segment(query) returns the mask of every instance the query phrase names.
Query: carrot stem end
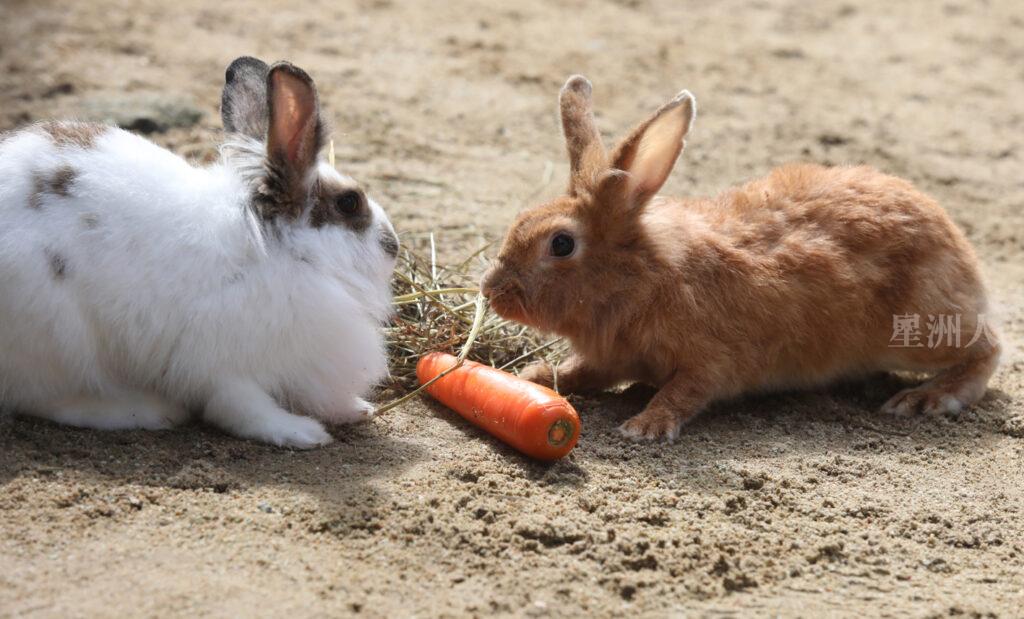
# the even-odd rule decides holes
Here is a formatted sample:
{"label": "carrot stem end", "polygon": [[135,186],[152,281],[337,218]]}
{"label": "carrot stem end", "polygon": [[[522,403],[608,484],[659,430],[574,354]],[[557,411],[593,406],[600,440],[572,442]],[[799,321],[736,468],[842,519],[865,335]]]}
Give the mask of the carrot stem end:
{"label": "carrot stem end", "polygon": [[565,419],[557,419],[550,427],[547,435],[547,439],[550,446],[555,447],[560,447],[564,445],[574,438],[574,426]]}

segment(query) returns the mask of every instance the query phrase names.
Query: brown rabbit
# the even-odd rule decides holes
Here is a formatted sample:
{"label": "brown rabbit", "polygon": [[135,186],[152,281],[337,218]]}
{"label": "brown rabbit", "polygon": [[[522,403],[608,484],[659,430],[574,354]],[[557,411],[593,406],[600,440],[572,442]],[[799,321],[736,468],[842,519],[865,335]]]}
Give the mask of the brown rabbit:
{"label": "brown rabbit", "polygon": [[[567,195],[520,213],[507,235],[495,264],[481,283],[493,309],[504,317],[568,338],[574,354],[557,369],[558,386],[565,392],[602,389],[627,381],[640,381],[660,388],[643,412],[624,422],[621,433],[634,438],[676,438],[682,426],[712,401],[754,391],[806,387],[881,370],[935,371],[932,380],[894,395],[881,409],[896,414],[955,412],[980,400],[998,363],[999,345],[985,318],[986,298],[976,257],[966,238],[939,206],[908,183],[866,167],[783,166],[761,179],[709,199],[656,197],[681,152],[695,115],[695,98],[685,90],[640,124],[609,154],[602,145],[591,111],[591,84],[575,75],[562,87],[560,105],[572,174]],[[524,378],[552,385],[553,370],[540,363],[524,370]],[[925,343],[922,331],[930,320],[934,328]]]}

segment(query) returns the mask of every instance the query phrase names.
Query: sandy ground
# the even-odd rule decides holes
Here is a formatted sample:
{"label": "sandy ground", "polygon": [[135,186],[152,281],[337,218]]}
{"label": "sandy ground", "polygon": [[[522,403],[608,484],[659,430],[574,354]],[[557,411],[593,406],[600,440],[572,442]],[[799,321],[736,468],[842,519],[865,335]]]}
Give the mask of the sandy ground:
{"label": "sandy ground", "polygon": [[[872,411],[901,385],[897,378],[721,404],[695,422],[674,446],[626,444],[613,432],[616,425],[642,408],[649,391],[574,400],[583,416],[584,435],[572,457],[551,467],[529,462],[432,405],[416,402],[365,425],[335,429],[336,443],[317,452],[291,452],[239,441],[197,425],[162,434],[91,432],[9,417],[0,422],[0,616],[364,615],[369,616],[564,615],[1019,616],[1024,612],[1024,355],[1013,346],[982,405],[958,418],[892,420]],[[555,114],[557,89],[568,74],[582,71],[594,80],[600,127],[611,138],[685,86],[697,94],[702,112],[668,191],[709,194],[790,160],[869,163],[912,180],[941,200],[979,249],[1012,345],[1024,337],[1024,108],[1024,8],[1014,0],[891,3],[649,0],[492,3],[309,2],[285,11],[284,3],[192,0],[53,3],[3,0],[0,9],[0,130],[45,117],[78,115],[94,99],[125,94],[185,98],[204,111],[199,125],[156,136],[156,140],[197,161],[214,157],[219,125],[217,107],[224,66],[241,53],[291,59],[314,74],[335,127],[339,166],[369,184],[407,241],[434,230],[447,260],[501,235],[520,205],[560,191],[567,172]]]}

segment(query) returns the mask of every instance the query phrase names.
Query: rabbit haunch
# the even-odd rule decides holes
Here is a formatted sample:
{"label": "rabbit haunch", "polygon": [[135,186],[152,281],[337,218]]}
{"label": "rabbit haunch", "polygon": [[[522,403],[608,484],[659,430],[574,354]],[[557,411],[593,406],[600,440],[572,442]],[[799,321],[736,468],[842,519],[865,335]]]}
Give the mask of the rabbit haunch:
{"label": "rabbit haunch", "polygon": [[[757,180],[713,198],[680,199],[656,196],[680,154],[696,112],[692,95],[684,91],[639,125],[615,149],[605,152],[590,109],[590,84],[580,76],[569,79],[559,98],[571,170],[568,194],[519,214],[481,286],[498,314],[569,338],[575,353],[557,370],[558,385],[566,391],[601,389],[626,381],[642,381],[660,388],[645,410],[625,423],[621,430],[631,438],[676,438],[683,424],[711,402],[749,392],[821,385],[837,379],[888,370],[916,370],[936,373],[930,381],[895,395],[882,409],[896,414],[955,412],[980,400],[998,361],[999,347],[985,316],[987,305],[977,260],[965,236],[934,201],[904,181],[865,167],[784,166]],[[892,346],[894,320],[905,315],[957,317],[964,339],[906,348]],[[525,377],[550,386],[554,370],[540,363],[524,371]]]}
{"label": "rabbit haunch", "polygon": [[226,80],[224,101],[245,101],[247,106],[222,110],[228,134],[220,163],[201,169],[140,137],[114,128],[78,123],[43,123],[0,140],[0,390],[0,407],[65,423],[104,429],[169,427],[186,419],[188,409],[202,410],[203,419],[235,435],[288,446],[311,447],[332,440],[317,417],[334,423],[367,419],[373,408],[360,397],[388,372],[380,325],[391,312],[389,282],[398,242],[385,213],[352,181],[319,159],[324,134],[314,82],[302,70],[283,62],[272,66],[244,57],[231,66],[245,66],[243,81]]}

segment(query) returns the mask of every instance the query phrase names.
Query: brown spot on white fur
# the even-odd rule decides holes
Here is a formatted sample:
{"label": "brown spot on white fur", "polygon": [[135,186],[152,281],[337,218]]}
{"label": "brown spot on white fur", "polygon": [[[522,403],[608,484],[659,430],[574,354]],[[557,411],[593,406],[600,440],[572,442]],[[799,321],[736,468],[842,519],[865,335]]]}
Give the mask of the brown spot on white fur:
{"label": "brown spot on white fur", "polygon": [[47,250],[46,253],[52,275],[54,279],[59,281],[66,278],[68,269],[66,257],[53,250]]}
{"label": "brown spot on white fur", "polygon": [[41,208],[43,204],[44,194],[49,194],[60,197],[70,197],[70,188],[77,175],[76,170],[68,165],[62,165],[50,174],[35,172],[32,177],[33,190],[29,198],[29,207],[35,209]]}
{"label": "brown spot on white fur", "polygon": [[54,172],[53,176],[49,179],[48,186],[48,190],[52,193],[59,196],[66,197],[70,195],[69,190],[72,183],[78,174],[75,169],[68,165],[63,165]]}
{"label": "brown spot on white fur", "polygon": [[38,129],[48,136],[56,146],[61,147],[72,146],[85,149],[92,148],[97,137],[109,129],[108,126],[95,123],[50,121],[38,124]]}
{"label": "brown spot on white fur", "polygon": [[32,175],[32,190],[28,200],[28,207],[32,209],[40,209],[42,206],[43,195],[46,190],[46,183],[45,178],[39,173],[37,172]]}
{"label": "brown spot on white fur", "polygon": [[91,230],[95,229],[99,227],[100,220],[99,216],[95,213],[83,213],[80,217],[80,221],[84,227]]}

